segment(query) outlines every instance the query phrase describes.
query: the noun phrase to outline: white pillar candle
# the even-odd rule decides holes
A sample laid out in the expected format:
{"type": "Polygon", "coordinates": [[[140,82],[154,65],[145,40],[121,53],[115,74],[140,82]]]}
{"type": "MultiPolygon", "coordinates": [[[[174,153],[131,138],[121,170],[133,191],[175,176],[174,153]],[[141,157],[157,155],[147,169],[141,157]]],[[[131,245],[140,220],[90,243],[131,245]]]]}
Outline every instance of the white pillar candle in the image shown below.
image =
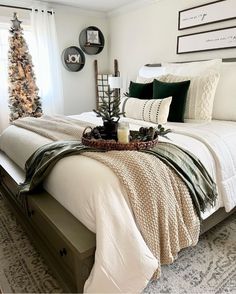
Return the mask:
{"type": "Polygon", "coordinates": [[[118,142],[121,143],[125,144],[129,143],[129,124],[125,122],[121,122],[120,124],[119,122],[117,134],[118,138],[118,142]]]}

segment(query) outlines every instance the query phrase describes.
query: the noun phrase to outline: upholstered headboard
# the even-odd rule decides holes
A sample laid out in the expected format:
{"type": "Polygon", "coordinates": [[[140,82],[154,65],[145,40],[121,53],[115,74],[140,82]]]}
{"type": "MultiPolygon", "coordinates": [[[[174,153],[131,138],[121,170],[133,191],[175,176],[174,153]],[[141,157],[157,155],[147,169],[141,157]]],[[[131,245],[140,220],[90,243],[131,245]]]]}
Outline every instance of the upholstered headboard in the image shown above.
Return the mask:
{"type": "Polygon", "coordinates": [[[222,120],[231,120],[236,121],[236,58],[226,58],[221,60],[217,59],[220,63],[215,60],[188,61],[184,62],[166,63],[147,64],[139,69],[139,76],[147,78],[156,77],[167,74],[173,74],[186,75],[181,72],[182,67],[188,66],[191,70],[187,73],[192,76],[196,75],[203,74],[205,68],[214,64],[215,68],[220,74],[220,78],[217,86],[214,100],[212,118],[222,120]],[[195,64],[198,70],[194,70],[195,64]],[[171,72],[174,67],[175,71],[171,72]],[[171,70],[171,66],[173,66],[171,70]]]}

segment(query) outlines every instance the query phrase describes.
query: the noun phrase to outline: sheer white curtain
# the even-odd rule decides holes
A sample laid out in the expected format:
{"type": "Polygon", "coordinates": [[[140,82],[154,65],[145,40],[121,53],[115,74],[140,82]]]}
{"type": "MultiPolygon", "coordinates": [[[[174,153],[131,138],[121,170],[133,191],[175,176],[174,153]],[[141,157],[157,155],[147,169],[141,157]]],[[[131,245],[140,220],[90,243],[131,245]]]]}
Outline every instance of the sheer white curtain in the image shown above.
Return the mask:
{"type": "Polygon", "coordinates": [[[39,95],[42,100],[43,113],[51,115],[54,114],[64,114],[63,96],[62,81],[60,67],[60,58],[58,46],[56,33],[54,13],[51,14],[47,12],[48,9],[44,6],[38,5],[33,7],[31,15],[32,36],[34,37],[35,41],[35,48],[34,52],[35,56],[35,68],[37,79],[37,85],[39,89],[39,95]]]}
{"type": "Polygon", "coordinates": [[[9,46],[8,41],[9,31],[8,33],[9,27],[3,24],[0,24],[0,134],[9,124],[9,118],[8,97],[8,50],[9,46]]]}

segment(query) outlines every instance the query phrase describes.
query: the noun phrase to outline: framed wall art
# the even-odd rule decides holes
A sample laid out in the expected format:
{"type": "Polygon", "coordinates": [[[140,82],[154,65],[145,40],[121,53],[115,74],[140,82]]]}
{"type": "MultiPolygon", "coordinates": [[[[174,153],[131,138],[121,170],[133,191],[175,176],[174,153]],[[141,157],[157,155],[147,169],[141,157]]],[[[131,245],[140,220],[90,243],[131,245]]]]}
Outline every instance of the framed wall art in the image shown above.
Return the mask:
{"type": "Polygon", "coordinates": [[[87,43],[92,44],[100,44],[99,33],[99,31],[97,30],[87,29],[87,43]]]}
{"type": "Polygon", "coordinates": [[[197,52],[215,50],[232,48],[236,48],[236,26],[230,27],[213,30],[184,35],[177,37],[177,54],[197,52]]]}
{"type": "Polygon", "coordinates": [[[208,24],[236,18],[236,0],[219,0],[205,4],[187,9],[179,11],[178,23],[178,29],[181,30],[208,24]]]}

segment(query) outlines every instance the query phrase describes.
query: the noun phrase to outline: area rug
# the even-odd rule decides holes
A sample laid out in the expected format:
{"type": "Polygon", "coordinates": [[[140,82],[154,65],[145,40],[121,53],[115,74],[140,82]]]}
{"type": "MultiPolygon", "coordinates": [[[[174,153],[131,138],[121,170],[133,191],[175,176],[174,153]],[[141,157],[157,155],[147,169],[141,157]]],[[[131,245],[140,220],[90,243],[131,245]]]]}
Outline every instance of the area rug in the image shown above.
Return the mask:
{"type": "Polygon", "coordinates": [[[149,284],[143,293],[164,293],[179,294],[188,293],[197,294],[215,294],[232,293],[236,294],[236,213],[235,213],[200,237],[198,244],[194,247],[188,248],[183,250],[179,253],[178,258],[173,264],[166,266],[162,266],[162,273],[161,278],[157,281],[149,284]]]}
{"type": "MultiPolygon", "coordinates": [[[[181,251],[176,261],[172,265],[166,266],[162,266],[162,276],[158,281],[150,283],[143,292],[153,294],[161,293],[180,294],[184,293],[203,294],[211,294],[236,293],[236,212],[233,215],[200,237],[199,243],[195,247],[186,249],[181,251]]],[[[27,235],[15,218],[14,215],[5,203],[3,198],[0,194],[0,288],[3,294],[10,293],[61,293],[62,290],[43,259],[30,242],[27,235]]]]}
{"type": "Polygon", "coordinates": [[[4,201],[2,196],[0,193],[0,288],[3,294],[8,293],[60,293],[62,290],[43,260],[38,251],[34,247],[22,227],[17,221],[14,215],[7,205],[4,201]]]}

